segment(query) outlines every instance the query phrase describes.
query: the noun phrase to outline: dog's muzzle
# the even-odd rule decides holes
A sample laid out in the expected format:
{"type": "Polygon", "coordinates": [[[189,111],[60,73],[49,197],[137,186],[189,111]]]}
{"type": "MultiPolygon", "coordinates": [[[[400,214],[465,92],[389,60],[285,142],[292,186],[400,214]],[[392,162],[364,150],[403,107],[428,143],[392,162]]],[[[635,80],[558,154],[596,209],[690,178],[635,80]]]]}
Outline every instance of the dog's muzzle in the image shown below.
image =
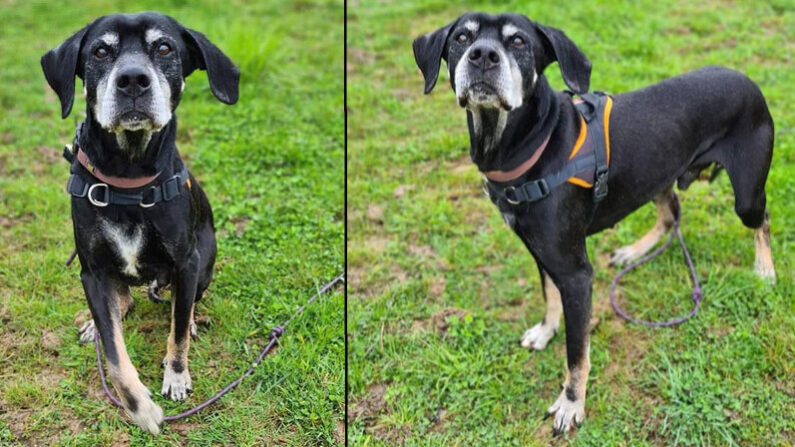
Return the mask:
{"type": "Polygon", "coordinates": [[[477,42],[470,47],[459,62],[456,71],[456,90],[458,102],[461,107],[481,106],[499,108],[509,111],[517,107],[521,102],[514,98],[515,94],[514,80],[511,71],[511,63],[504,51],[493,42],[477,42]]]}

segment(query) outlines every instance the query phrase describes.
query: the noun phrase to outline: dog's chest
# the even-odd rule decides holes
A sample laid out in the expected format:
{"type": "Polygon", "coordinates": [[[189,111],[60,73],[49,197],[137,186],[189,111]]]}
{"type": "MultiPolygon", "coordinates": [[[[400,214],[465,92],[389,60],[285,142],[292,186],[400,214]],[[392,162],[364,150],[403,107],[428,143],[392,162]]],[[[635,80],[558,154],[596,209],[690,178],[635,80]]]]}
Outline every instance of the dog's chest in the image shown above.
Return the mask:
{"type": "Polygon", "coordinates": [[[139,277],[139,259],[141,254],[145,247],[146,241],[143,225],[137,224],[129,224],[127,225],[115,223],[103,219],[100,223],[100,234],[111,250],[115,255],[121,266],[121,273],[133,277],[139,277]]]}

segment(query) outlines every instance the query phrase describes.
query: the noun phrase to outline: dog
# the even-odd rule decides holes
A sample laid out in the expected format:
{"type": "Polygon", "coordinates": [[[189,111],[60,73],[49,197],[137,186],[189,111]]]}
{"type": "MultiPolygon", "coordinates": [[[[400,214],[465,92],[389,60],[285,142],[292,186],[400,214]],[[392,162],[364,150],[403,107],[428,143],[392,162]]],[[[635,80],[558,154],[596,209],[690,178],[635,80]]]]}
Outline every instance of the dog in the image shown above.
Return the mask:
{"type": "Polygon", "coordinates": [[[164,414],[140,379],[128,355],[122,333],[121,320],[134,303],[128,287],[149,283],[149,295],[156,300],[158,288],[172,284],[172,314],[164,364],[163,394],[178,402],[193,391],[188,366],[189,335],[195,335],[194,306],[210,283],[216,254],[216,242],[212,208],[197,180],[187,172],[176,148],[176,109],[182,96],[186,77],[198,69],[207,71],[211,92],[224,104],[235,104],[238,98],[239,70],[223,52],[199,32],[184,27],[171,17],[152,12],[102,16],[86,26],[40,58],[46,80],[60,99],[62,118],[69,116],[73,104],[75,76],[82,78],[87,105],[86,116],[75,137],[74,160],[67,189],[70,194],[76,252],[81,264],[81,279],[92,318],[81,329],[81,342],[92,341],[96,330],[102,343],[113,385],[131,419],[143,429],[157,435],[164,414]]]}
{"type": "Polygon", "coordinates": [[[769,219],[766,210],[765,185],[772,157],[774,131],[773,122],[759,87],[743,74],[723,67],[708,67],[677,76],[636,91],[614,95],[604,113],[608,165],[603,178],[595,176],[591,162],[592,183],[582,183],[567,175],[554,188],[537,179],[554,179],[567,170],[586,124],[572,99],[572,93],[583,95],[589,90],[591,62],[561,30],[537,23],[522,15],[468,13],[441,28],[413,41],[414,58],[424,77],[426,95],[436,84],[442,58],[448,63],[450,83],[459,105],[467,111],[471,158],[483,174],[488,192],[511,229],[518,235],[538,265],[547,309],[543,320],[523,334],[520,345],[541,351],[556,333],[562,312],[565,320],[567,369],[563,391],[546,413],[554,416],[553,430],[557,435],[584,421],[586,388],[589,371],[589,331],[593,270],[586,252],[585,237],[610,227],[646,203],[655,202],[658,218],[653,228],[638,241],[613,253],[612,264],[634,261],[651,249],[672,226],[678,209],[672,185],[685,189],[709,166],[718,166],[726,170],[735,194],[735,210],[745,226],[755,230],[755,273],[772,281],[776,277],[770,247],[769,219]],[[543,72],[555,60],[571,93],[552,91],[543,72]]]}

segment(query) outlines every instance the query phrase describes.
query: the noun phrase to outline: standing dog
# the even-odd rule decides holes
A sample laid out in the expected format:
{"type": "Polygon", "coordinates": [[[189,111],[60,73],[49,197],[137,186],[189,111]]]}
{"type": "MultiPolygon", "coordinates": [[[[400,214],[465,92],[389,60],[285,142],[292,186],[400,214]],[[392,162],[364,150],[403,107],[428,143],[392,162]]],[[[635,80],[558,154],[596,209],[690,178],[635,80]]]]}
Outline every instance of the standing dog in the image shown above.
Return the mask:
{"type": "Polygon", "coordinates": [[[554,431],[559,434],[584,421],[586,386],[589,370],[589,327],[593,272],[586,251],[585,237],[612,226],[651,199],[657,205],[658,219],[653,229],[634,244],[615,251],[611,262],[622,263],[637,259],[653,247],[672,226],[676,207],[672,186],[676,181],[683,190],[708,166],[715,164],[726,169],[734,190],[736,212],[747,227],[754,229],[756,254],[755,271],[760,277],[775,279],[770,246],[765,187],[773,150],[773,122],[760,89],[745,75],[725,68],[708,67],[663,81],[640,90],[614,96],[608,124],[609,192],[601,201],[594,200],[594,192],[573,180],[537,194],[543,198],[533,201],[511,200],[508,194],[530,181],[556,175],[566,166],[584,123],[568,93],[552,91],[542,71],[557,60],[566,86],[579,95],[589,90],[591,63],[562,31],[538,24],[521,15],[468,13],[442,28],[413,41],[414,56],[425,80],[426,95],[436,84],[442,58],[448,63],[451,86],[461,107],[466,108],[472,158],[486,178],[487,185],[507,223],[521,239],[539,266],[546,303],[546,314],[542,321],[524,333],[520,345],[541,351],[556,333],[562,311],[566,327],[567,372],[563,392],[546,414],[554,414],[554,431]],[[495,199],[494,190],[507,194],[495,199]]]}
{"type": "Polygon", "coordinates": [[[75,136],[75,157],[67,190],[72,196],[72,215],[76,248],[81,265],[81,279],[93,319],[82,328],[81,341],[93,340],[95,329],[101,338],[113,385],[131,419],[142,428],[157,434],[164,414],[140,379],[126,351],[120,321],[134,303],[128,287],[150,283],[150,295],[155,299],[158,286],[173,284],[171,326],[168,339],[162,393],[177,401],[183,400],[192,389],[188,366],[189,336],[196,333],[193,321],[194,304],[210,284],[216,251],[212,209],[198,182],[186,171],[175,144],[177,122],[174,114],[185,86],[184,78],[197,69],[206,70],[213,94],[224,104],[234,104],[238,97],[239,70],[205,35],[181,26],[174,19],[154,12],[135,14],[118,14],[101,17],[43,56],[41,62],[46,79],[59,96],[63,118],[69,115],[73,103],[75,76],[82,78],[87,102],[86,120],[75,136]]]}

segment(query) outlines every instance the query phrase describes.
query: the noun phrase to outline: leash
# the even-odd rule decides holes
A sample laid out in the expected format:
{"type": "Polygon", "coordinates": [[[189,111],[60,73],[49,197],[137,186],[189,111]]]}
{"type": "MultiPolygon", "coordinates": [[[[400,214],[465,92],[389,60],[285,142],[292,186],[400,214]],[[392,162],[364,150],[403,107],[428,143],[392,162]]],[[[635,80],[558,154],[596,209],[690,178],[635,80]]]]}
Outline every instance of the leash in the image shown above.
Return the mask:
{"type": "MultiPolygon", "coordinates": [[[[311,304],[321,295],[340,282],[344,282],[345,273],[342,273],[324,286],[303,305],[298,308],[285,322],[280,325],[273,328],[270,333],[270,341],[260,353],[256,360],[246,372],[217,393],[202,403],[191,409],[172,416],[166,416],[163,420],[169,422],[179,420],[195,414],[212,404],[218,400],[241,383],[243,379],[254,373],[255,368],[258,366],[284,333],[286,328],[294,318],[303,313],[307,306],[311,304]]],[[[95,331],[95,348],[99,373],[104,391],[110,401],[118,407],[123,408],[122,404],[111,392],[107,384],[101,358],[101,354],[99,337],[97,331],[95,331]]]]}
{"type": "Polygon", "coordinates": [[[673,228],[666,242],[653,252],[626,267],[615,276],[610,287],[610,298],[611,304],[615,312],[622,318],[627,321],[638,324],[655,328],[675,326],[691,318],[698,312],[703,298],[703,293],[692,260],[691,256],[686,246],[680,226],[681,212],[680,202],[677,195],[674,193],[674,216],[675,218],[673,228]],[[646,263],[660,255],[671,243],[675,235],[677,236],[690,273],[693,285],[691,297],[694,303],[694,306],[690,313],[684,316],[661,322],[653,322],[636,319],[630,316],[618,305],[615,292],[620,279],[627,273],[637,267],[646,263]]]}

